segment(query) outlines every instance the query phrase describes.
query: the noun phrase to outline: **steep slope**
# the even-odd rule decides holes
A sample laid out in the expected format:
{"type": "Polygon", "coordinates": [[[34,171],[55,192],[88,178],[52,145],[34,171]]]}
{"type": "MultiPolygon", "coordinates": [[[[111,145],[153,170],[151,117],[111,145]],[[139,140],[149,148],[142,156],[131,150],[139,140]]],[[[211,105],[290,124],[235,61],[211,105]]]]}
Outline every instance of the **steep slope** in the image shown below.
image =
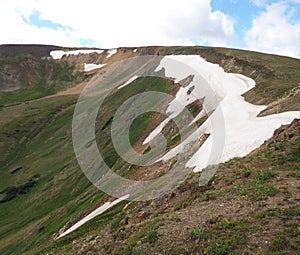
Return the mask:
{"type": "Polygon", "coordinates": [[[276,131],[273,138],[265,142],[261,148],[244,158],[235,158],[220,166],[218,172],[206,187],[198,187],[198,175],[193,175],[178,189],[169,195],[153,201],[123,203],[94,219],[66,237],[57,241],[42,249],[37,248],[30,252],[45,254],[171,254],[299,254],[299,248],[299,146],[300,124],[299,119],[294,121],[291,125],[285,126],[276,131]]]}
{"type": "MultiPolygon", "coordinates": [[[[1,129],[0,148],[1,152],[0,193],[0,254],[134,254],[192,254],[222,254],[247,252],[251,254],[260,252],[293,254],[297,252],[299,231],[296,226],[299,215],[298,200],[299,172],[299,121],[294,121],[291,125],[282,127],[275,135],[259,149],[244,158],[235,158],[220,166],[216,176],[204,187],[198,187],[199,176],[192,174],[190,178],[171,194],[148,202],[122,202],[63,238],[56,241],[58,235],[98,207],[113,199],[99,191],[89,182],[79,167],[73,150],[71,137],[73,111],[79,94],[83,87],[80,83],[89,81],[98,68],[84,73],[85,64],[109,65],[132,56],[152,54],[198,54],[210,61],[221,65],[227,71],[249,75],[258,85],[245,94],[245,99],[254,104],[265,104],[269,106],[262,114],[267,115],[290,110],[300,110],[298,85],[300,60],[243,51],[198,47],[169,47],[124,48],[88,54],[70,54],[57,59],[51,59],[49,47],[44,50],[50,55],[44,60],[36,56],[26,56],[33,59],[38,67],[42,61],[49,61],[50,65],[73,65],[72,74],[78,73],[78,80],[72,77],[70,86],[80,85],[74,94],[63,85],[50,92],[52,96],[17,104],[6,104],[29,100],[19,92],[0,93],[1,98],[9,97],[8,101],[1,100],[0,123],[1,129]],[[269,88],[273,88],[269,94],[263,91],[269,88]],[[55,95],[60,89],[65,91],[55,95]],[[283,231],[289,233],[284,236],[283,231]]],[[[133,79],[120,89],[112,91],[98,114],[96,125],[96,140],[107,164],[120,174],[132,179],[148,179],[168,171],[170,164],[159,164],[144,168],[133,166],[119,158],[110,139],[111,119],[118,107],[130,97],[139,93],[153,90],[167,93],[175,96],[181,88],[175,81],[158,78],[148,77],[133,79]]],[[[146,152],[149,148],[143,143],[153,129],[164,120],[160,114],[150,113],[137,118],[132,126],[131,141],[137,151],[146,152]]],[[[179,144],[178,133],[174,123],[169,123],[161,131],[167,137],[169,151],[179,144]]],[[[192,103],[187,106],[195,118],[201,111],[203,105],[192,103]]],[[[46,79],[46,87],[53,84],[51,79],[46,79]]],[[[76,51],[76,49],[56,49],[52,50],[76,51]]],[[[14,58],[18,67],[20,58],[14,58]]],[[[59,75],[64,75],[64,71],[59,70],[59,75]]],[[[4,62],[9,62],[9,58],[4,58],[4,62]]]]}

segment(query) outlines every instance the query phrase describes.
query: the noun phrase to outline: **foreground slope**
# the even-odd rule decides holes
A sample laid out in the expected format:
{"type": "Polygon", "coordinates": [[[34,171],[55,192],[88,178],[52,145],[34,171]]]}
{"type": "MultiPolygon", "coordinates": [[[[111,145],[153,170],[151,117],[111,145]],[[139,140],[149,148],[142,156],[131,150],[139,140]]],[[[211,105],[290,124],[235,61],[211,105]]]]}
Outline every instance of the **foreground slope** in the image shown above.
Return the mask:
{"type": "MultiPolygon", "coordinates": [[[[37,67],[45,60],[51,62],[45,74],[54,66],[66,65],[72,67],[70,83],[61,82],[60,76],[66,72],[59,70],[56,83],[47,78],[42,86],[52,89],[33,97],[23,96],[38,88],[38,79],[29,88],[1,94],[1,161],[0,246],[1,254],[85,254],[89,252],[98,254],[152,254],[156,253],[179,254],[222,254],[247,252],[251,254],[257,252],[296,254],[298,245],[299,195],[299,120],[284,127],[259,149],[244,158],[236,158],[222,165],[213,180],[205,187],[198,187],[198,175],[193,175],[170,195],[150,202],[122,202],[63,238],[55,241],[57,236],[84,216],[106,202],[112,200],[89,183],[77,164],[73,150],[71,136],[72,117],[77,97],[83,86],[99,69],[84,71],[85,64],[106,65],[128,57],[146,54],[198,54],[210,61],[221,65],[226,71],[244,74],[255,80],[256,86],[244,95],[246,100],[254,104],[264,104],[268,106],[260,115],[268,115],[282,112],[299,110],[299,60],[250,52],[214,48],[192,47],[149,47],[136,49],[127,48],[86,54],[70,55],[55,59],[50,56],[26,56],[26,63],[34,61],[37,67]]],[[[135,168],[121,161],[108,140],[110,133],[110,119],[118,105],[134,94],[147,90],[155,90],[176,95],[180,88],[173,82],[157,78],[135,80],[110,95],[98,117],[96,128],[98,145],[105,156],[106,163],[119,173],[135,180],[152,177],[166,170],[164,165],[144,170],[135,168]]],[[[160,115],[150,114],[137,119],[132,128],[131,141],[138,150],[148,150],[140,145],[154,128],[163,120],[160,115]]],[[[172,149],[179,144],[171,124],[163,130],[172,149]]],[[[10,62],[4,56],[1,61],[12,70],[19,70],[20,60],[24,62],[24,55],[17,56],[10,62]]],[[[188,106],[195,116],[201,112],[201,105],[192,104],[188,106]]],[[[8,76],[1,70],[6,82],[8,76]]]]}

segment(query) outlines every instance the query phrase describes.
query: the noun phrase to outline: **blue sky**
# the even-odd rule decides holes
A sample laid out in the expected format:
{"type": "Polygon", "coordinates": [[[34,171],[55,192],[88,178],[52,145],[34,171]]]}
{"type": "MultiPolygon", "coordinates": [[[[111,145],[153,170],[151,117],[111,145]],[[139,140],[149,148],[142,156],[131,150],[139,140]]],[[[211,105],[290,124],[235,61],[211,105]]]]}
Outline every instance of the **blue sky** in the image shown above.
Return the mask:
{"type": "Polygon", "coordinates": [[[0,44],[9,43],[32,43],[53,44],[65,46],[90,46],[104,48],[127,46],[164,45],[205,45],[241,48],[296,57],[300,58],[300,50],[298,45],[300,40],[300,0],[184,0],[129,0],[125,1],[119,0],[79,0],[75,2],[68,0],[63,1],[59,0],[0,0],[0,20],[4,25],[0,27],[0,44]]]}
{"type": "Polygon", "coordinates": [[[240,38],[241,37],[245,31],[251,28],[251,21],[256,17],[254,16],[258,15],[261,9],[255,5],[250,3],[250,1],[246,0],[235,1],[229,0],[213,0],[211,3],[213,10],[220,10],[234,18],[237,31],[237,32],[240,38]]]}
{"type": "MultiPolygon", "coordinates": [[[[290,12],[288,19],[290,23],[294,25],[299,24],[300,20],[300,1],[267,1],[259,0],[255,1],[247,0],[212,0],[211,3],[213,10],[219,10],[231,16],[234,20],[236,33],[239,41],[237,45],[241,47],[245,47],[245,36],[252,26],[254,21],[264,13],[267,12],[267,8],[275,4],[281,3],[287,6],[287,12],[290,12]]],[[[276,20],[276,16],[274,16],[274,23],[276,20]]],[[[298,33],[299,40],[300,38],[298,33]]],[[[264,33],[264,31],[261,32],[264,33]]]]}
{"type": "Polygon", "coordinates": [[[46,28],[50,28],[56,30],[57,30],[60,28],[64,30],[68,30],[66,29],[72,30],[71,28],[58,23],[55,23],[50,20],[45,20],[41,19],[40,14],[41,16],[40,12],[36,11],[34,11],[29,17],[28,19],[23,16],[22,17],[23,20],[26,24],[38,27],[39,28],[45,27],[46,28]]]}

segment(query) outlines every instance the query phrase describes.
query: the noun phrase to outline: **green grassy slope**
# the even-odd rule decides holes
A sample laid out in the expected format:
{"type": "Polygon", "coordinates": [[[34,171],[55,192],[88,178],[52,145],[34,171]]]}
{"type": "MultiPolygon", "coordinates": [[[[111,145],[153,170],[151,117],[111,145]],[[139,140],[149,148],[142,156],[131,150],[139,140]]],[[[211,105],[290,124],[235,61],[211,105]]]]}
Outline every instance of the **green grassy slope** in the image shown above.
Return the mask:
{"type": "MultiPolygon", "coordinates": [[[[1,182],[2,200],[5,201],[5,197],[10,196],[10,200],[0,203],[1,231],[1,240],[0,244],[1,254],[18,254],[57,231],[57,226],[62,226],[75,214],[86,209],[88,199],[99,194],[91,186],[74,162],[74,154],[72,149],[71,132],[71,125],[72,115],[76,98],[72,97],[64,97],[52,99],[44,99],[40,101],[35,101],[17,106],[16,113],[13,106],[9,113],[6,117],[10,119],[1,128],[1,154],[3,158],[1,162],[1,182]],[[22,189],[22,185],[28,183],[33,178],[37,179],[35,184],[27,189],[22,189]],[[88,189],[92,189],[90,195],[83,200],[80,199],[88,189]],[[17,190],[14,195],[6,191],[10,188],[17,190]],[[23,167],[17,171],[13,170],[23,167]],[[65,211],[69,211],[66,216],[65,211]]],[[[6,108],[0,112],[1,119],[5,118],[6,108]]]]}
{"type": "MultiPolygon", "coordinates": [[[[0,112],[1,125],[0,152],[1,157],[0,186],[0,220],[1,224],[0,233],[1,238],[0,249],[0,254],[18,254],[34,247],[48,239],[68,222],[94,208],[103,194],[94,188],[84,175],[77,164],[72,145],[71,132],[72,118],[77,96],[57,96],[4,107],[0,112]]],[[[104,126],[121,103],[134,94],[149,90],[154,90],[164,92],[171,92],[172,88],[169,82],[159,78],[139,79],[132,84],[112,94],[102,106],[98,122],[98,129],[99,147],[107,164],[112,166],[116,163],[121,164],[111,142],[103,146],[102,141],[110,137],[110,125],[104,126]],[[147,86],[142,86],[143,82],[147,86]]],[[[152,126],[152,114],[148,114],[133,125],[134,132],[131,136],[131,143],[135,143],[144,130],[152,126]]]]}

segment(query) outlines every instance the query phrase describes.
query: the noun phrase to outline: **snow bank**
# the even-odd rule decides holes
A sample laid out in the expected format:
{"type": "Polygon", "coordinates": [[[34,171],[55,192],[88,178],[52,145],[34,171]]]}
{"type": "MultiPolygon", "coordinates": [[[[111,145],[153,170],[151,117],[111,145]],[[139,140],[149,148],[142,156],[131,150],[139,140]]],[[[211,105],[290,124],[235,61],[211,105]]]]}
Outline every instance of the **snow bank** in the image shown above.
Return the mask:
{"type": "Polygon", "coordinates": [[[113,55],[117,53],[117,49],[110,49],[112,50],[108,50],[107,54],[108,52],[108,56],[106,57],[107,59],[111,57],[113,55]]]}
{"type": "Polygon", "coordinates": [[[171,119],[172,118],[167,118],[157,126],[148,136],[144,141],[143,144],[144,145],[148,143],[154,139],[163,129],[169,122],[171,119]]]}
{"type": "MultiPolygon", "coordinates": [[[[211,164],[217,164],[228,160],[234,157],[241,157],[246,155],[263,144],[264,141],[272,137],[274,131],[282,125],[291,123],[294,118],[300,118],[300,111],[288,112],[262,117],[256,117],[267,106],[260,106],[251,104],[245,101],[241,95],[255,86],[255,82],[251,79],[245,76],[238,74],[226,73],[220,66],[210,63],[198,56],[167,56],[162,59],[156,71],[160,71],[164,67],[166,76],[170,78],[174,78],[176,83],[193,75],[193,80],[185,87],[181,87],[176,94],[176,99],[169,104],[167,111],[172,119],[181,113],[184,107],[196,100],[200,100],[204,98],[203,109],[195,119],[194,122],[207,114],[207,112],[212,112],[208,119],[189,137],[179,145],[164,155],[160,160],[166,161],[180,153],[185,145],[191,142],[197,142],[204,133],[211,135],[185,165],[188,167],[193,168],[196,173],[211,164]],[[223,134],[225,144],[220,157],[211,162],[212,148],[217,139],[215,134],[223,134]],[[185,69],[175,61],[183,63],[190,67],[185,69]],[[221,115],[224,119],[224,125],[218,125],[221,115]],[[218,128],[212,132],[213,123],[218,123],[213,126],[218,128]],[[186,93],[193,87],[192,93],[186,93]],[[193,71],[191,74],[191,67],[193,71]]],[[[169,119],[166,119],[155,129],[150,134],[145,140],[143,144],[148,143],[158,135],[168,123],[169,119]]]]}
{"type": "Polygon", "coordinates": [[[110,208],[119,203],[129,198],[129,194],[128,194],[112,202],[107,202],[98,208],[81,220],[74,225],[63,233],[56,238],[58,239],[67,235],[75,230],[90,220],[103,213],[110,208]]]}
{"type": "Polygon", "coordinates": [[[95,53],[99,54],[103,53],[103,50],[77,50],[69,51],[55,50],[50,52],[50,56],[54,59],[60,59],[64,56],[74,55],[83,54],[88,54],[95,53]]]}
{"type": "Polygon", "coordinates": [[[131,78],[126,82],[117,88],[119,89],[128,85],[138,78],[138,76],[134,76],[131,78]]]}
{"type": "Polygon", "coordinates": [[[104,67],[106,64],[88,64],[84,63],[84,71],[87,72],[97,69],[104,67]]]}

